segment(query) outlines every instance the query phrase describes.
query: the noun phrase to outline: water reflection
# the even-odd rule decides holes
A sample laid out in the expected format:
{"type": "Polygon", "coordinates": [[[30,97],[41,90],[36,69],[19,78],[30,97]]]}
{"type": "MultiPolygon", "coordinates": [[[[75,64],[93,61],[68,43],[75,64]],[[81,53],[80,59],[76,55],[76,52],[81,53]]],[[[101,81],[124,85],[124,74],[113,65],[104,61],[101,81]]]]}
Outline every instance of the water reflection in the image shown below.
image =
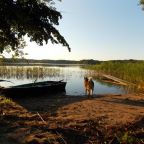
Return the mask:
{"type": "MultiPolygon", "coordinates": [[[[86,75],[90,75],[88,74],[92,71],[89,71],[82,69],[78,66],[74,66],[72,67],[68,66],[64,67],[58,66],[16,66],[1,66],[0,69],[0,78],[14,82],[14,84],[5,82],[1,83],[1,86],[9,86],[22,84],[36,81],[53,80],[62,80],[67,81],[66,90],[66,94],[69,95],[83,95],[85,94],[83,84],[83,77],[86,75]]],[[[95,80],[94,83],[95,85],[94,94],[103,94],[107,93],[120,94],[126,93],[125,91],[122,87],[103,83],[97,80],[95,80]]]]}

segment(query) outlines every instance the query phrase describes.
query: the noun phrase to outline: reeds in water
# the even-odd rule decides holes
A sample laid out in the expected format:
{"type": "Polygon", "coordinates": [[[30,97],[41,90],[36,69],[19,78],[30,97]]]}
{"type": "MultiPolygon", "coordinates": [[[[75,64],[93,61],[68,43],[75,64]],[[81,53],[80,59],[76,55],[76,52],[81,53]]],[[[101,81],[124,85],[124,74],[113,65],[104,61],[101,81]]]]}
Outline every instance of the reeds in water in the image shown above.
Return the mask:
{"type": "Polygon", "coordinates": [[[54,77],[59,76],[61,72],[60,73],[60,69],[51,68],[47,67],[35,66],[29,66],[31,67],[27,66],[0,66],[0,77],[3,78],[7,78],[7,79],[11,78],[24,79],[24,78],[31,79],[41,78],[50,77],[54,77]]]}

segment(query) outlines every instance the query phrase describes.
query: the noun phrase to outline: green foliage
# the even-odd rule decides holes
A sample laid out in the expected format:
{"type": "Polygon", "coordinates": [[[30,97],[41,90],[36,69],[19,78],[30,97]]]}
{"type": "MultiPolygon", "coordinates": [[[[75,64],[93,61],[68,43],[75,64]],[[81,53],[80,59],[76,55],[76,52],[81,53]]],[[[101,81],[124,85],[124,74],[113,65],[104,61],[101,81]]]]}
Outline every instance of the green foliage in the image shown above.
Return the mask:
{"type": "Polygon", "coordinates": [[[53,6],[53,1],[51,0],[46,0],[42,1],[38,0],[1,0],[0,3],[0,52],[1,54],[5,50],[8,52],[14,51],[16,55],[23,54],[21,50],[22,47],[23,49],[25,45],[24,36],[28,36],[30,39],[30,41],[34,41],[39,45],[43,45],[43,41],[47,44],[49,40],[53,43],[59,44],[57,43],[59,43],[66,47],[70,50],[69,46],[65,39],[64,38],[54,26],[59,25],[59,21],[62,17],[61,13],[55,10],[57,9],[53,6]]]}
{"type": "Polygon", "coordinates": [[[123,136],[121,138],[122,143],[131,144],[135,142],[137,140],[135,139],[131,136],[130,136],[128,132],[125,132],[123,136]]]}
{"type": "Polygon", "coordinates": [[[0,96],[0,106],[7,105],[7,104],[11,104],[12,102],[12,100],[8,98],[3,98],[5,97],[0,96]]]}
{"type": "Polygon", "coordinates": [[[144,0],[140,0],[140,4],[143,5],[144,5],[144,0]]]}

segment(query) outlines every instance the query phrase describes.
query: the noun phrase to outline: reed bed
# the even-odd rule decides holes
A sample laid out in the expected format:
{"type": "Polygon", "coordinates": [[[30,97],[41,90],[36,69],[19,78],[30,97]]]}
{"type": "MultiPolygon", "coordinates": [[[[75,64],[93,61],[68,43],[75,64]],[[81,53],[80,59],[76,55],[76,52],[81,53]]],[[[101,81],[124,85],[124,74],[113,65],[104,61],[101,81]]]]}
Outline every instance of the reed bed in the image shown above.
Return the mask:
{"type": "Polygon", "coordinates": [[[61,74],[61,70],[59,69],[52,68],[39,66],[33,66],[29,67],[25,66],[0,66],[0,77],[3,78],[7,78],[7,79],[11,78],[24,79],[24,78],[31,79],[41,78],[50,77],[55,77],[60,75],[61,74]]]}
{"type": "Polygon", "coordinates": [[[144,89],[144,62],[142,61],[128,62],[112,61],[108,61],[95,65],[87,66],[83,67],[90,70],[93,70],[93,74],[97,73],[100,74],[104,73],[105,74],[111,75],[124,80],[134,84],[136,85],[138,89],[144,89]]]}

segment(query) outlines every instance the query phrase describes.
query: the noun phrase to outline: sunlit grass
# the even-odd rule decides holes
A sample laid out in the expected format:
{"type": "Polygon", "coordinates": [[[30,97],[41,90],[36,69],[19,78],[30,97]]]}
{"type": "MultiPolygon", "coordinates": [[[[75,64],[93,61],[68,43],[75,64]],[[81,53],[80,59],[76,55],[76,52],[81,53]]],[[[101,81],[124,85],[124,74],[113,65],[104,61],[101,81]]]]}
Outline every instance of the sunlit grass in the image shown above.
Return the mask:
{"type": "Polygon", "coordinates": [[[96,65],[88,66],[84,67],[91,70],[95,70],[93,72],[93,74],[97,73],[102,74],[106,74],[111,75],[124,80],[134,84],[136,85],[138,89],[144,89],[144,63],[143,61],[139,62],[125,62],[107,61],[96,65]]]}
{"type": "Polygon", "coordinates": [[[3,96],[3,99],[0,95],[0,105],[3,104],[1,105],[6,104],[11,104],[12,102],[12,100],[8,98],[4,98],[3,96]]]}

